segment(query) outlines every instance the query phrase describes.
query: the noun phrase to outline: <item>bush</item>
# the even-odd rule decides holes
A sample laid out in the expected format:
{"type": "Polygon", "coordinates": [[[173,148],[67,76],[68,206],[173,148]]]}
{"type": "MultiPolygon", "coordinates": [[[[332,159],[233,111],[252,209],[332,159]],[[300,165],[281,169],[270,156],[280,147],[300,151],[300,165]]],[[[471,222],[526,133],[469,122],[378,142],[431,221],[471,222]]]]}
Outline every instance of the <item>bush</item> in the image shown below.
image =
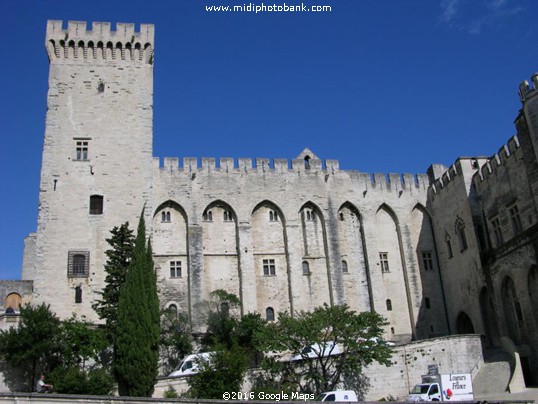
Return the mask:
{"type": "Polygon", "coordinates": [[[50,375],[51,382],[54,386],[54,391],[58,393],[67,394],[102,395],[111,395],[114,387],[114,381],[111,375],[104,369],[93,369],[86,372],[77,367],[65,368],[58,367],[50,375]]]}

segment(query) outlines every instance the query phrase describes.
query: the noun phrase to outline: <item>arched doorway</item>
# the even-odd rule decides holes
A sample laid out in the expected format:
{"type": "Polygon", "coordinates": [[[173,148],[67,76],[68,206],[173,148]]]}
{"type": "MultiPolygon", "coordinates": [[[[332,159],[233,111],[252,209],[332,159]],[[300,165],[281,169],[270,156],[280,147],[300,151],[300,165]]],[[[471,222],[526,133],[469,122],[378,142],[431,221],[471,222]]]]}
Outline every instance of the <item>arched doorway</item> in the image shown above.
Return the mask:
{"type": "Polygon", "coordinates": [[[456,329],[458,334],[474,334],[475,330],[472,321],[468,315],[464,312],[460,312],[457,319],[456,329]]]}

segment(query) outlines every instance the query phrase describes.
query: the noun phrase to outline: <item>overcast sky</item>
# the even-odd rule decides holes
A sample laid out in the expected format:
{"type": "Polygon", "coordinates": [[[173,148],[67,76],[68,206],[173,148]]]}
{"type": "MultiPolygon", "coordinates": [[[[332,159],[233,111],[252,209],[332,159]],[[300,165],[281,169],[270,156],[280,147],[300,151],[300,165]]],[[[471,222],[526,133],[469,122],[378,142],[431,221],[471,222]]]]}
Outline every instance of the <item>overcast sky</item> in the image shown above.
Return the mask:
{"type": "MultiPolygon", "coordinates": [[[[239,157],[294,158],[307,146],[322,159],[339,159],[341,168],[367,172],[424,173],[431,163],[452,164],[458,156],[491,156],[515,133],[513,122],[521,105],[517,93],[519,83],[538,71],[538,0],[303,0],[305,7],[330,6],[331,12],[227,12],[205,11],[210,6],[262,6],[262,0],[73,1],[69,0],[0,0],[0,36],[3,40],[0,72],[3,82],[0,98],[0,174],[1,178],[0,219],[0,279],[20,279],[23,237],[36,230],[39,182],[46,107],[48,62],[43,45],[47,19],[67,20],[151,23],[156,25],[154,79],[154,157],[239,157]]],[[[287,0],[286,5],[300,5],[301,1],[287,0]]],[[[284,5],[273,0],[263,5],[284,5]]]]}

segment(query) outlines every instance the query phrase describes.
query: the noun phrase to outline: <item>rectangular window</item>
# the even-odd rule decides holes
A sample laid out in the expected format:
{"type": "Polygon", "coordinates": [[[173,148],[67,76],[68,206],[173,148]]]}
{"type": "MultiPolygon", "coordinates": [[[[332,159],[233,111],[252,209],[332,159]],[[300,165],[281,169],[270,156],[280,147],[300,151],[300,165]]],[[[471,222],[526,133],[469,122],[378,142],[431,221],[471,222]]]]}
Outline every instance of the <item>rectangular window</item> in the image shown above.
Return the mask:
{"type": "Polygon", "coordinates": [[[389,270],[388,253],[386,252],[380,252],[379,255],[380,261],[380,265],[382,272],[390,272],[389,270]]]}
{"type": "Polygon", "coordinates": [[[495,243],[496,246],[500,246],[503,242],[503,238],[502,231],[499,219],[498,217],[497,217],[493,219],[492,218],[491,223],[493,230],[494,235],[495,243]]]}
{"type": "Polygon", "coordinates": [[[79,140],[81,141],[76,141],[76,160],[88,160],[88,148],[89,142],[84,140],[85,141],[79,140]]]}
{"type": "Polygon", "coordinates": [[[68,278],[74,278],[89,277],[89,265],[90,251],[75,251],[73,250],[68,252],[68,278]]]}
{"type": "Polygon", "coordinates": [[[517,205],[515,205],[509,208],[510,218],[511,216],[511,218],[514,235],[519,234],[522,230],[522,224],[517,205]]]}
{"type": "Polygon", "coordinates": [[[422,253],[422,257],[423,267],[425,271],[433,270],[433,265],[432,252],[430,251],[423,251],[422,253]]]}
{"type": "Polygon", "coordinates": [[[90,197],[90,201],[89,214],[94,215],[98,215],[103,214],[103,196],[99,195],[91,195],[90,197]]]}
{"type": "Polygon", "coordinates": [[[170,264],[170,278],[178,278],[182,276],[181,267],[181,261],[171,261],[170,264]]]}
{"type": "Polygon", "coordinates": [[[264,276],[274,276],[276,275],[276,271],[275,260],[273,259],[264,259],[263,262],[263,272],[264,276]]]}

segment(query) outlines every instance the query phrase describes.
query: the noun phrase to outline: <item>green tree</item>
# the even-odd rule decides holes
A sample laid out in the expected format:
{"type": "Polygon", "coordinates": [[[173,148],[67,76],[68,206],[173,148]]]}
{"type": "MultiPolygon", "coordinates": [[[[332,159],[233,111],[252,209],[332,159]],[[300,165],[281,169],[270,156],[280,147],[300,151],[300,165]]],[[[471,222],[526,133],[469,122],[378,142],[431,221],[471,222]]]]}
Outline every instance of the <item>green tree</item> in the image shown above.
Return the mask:
{"type": "Polygon", "coordinates": [[[105,320],[106,335],[114,351],[117,319],[117,313],[120,291],[125,282],[126,274],[134,252],[134,239],[133,232],[129,227],[129,223],[127,222],[118,227],[116,225],[111,231],[111,237],[106,240],[111,248],[104,253],[107,255],[107,261],[104,266],[106,274],[105,282],[105,286],[101,293],[101,299],[96,301],[92,306],[100,318],[105,320]]]}
{"type": "Polygon", "coordinates": [[[146,247],[145,232],[144,211],[142,211],[138,227],[133,257],[128,270],[125,283],[120,292],[117,321],[116,350],[114,369],[120,395],[135,396],[151,396],[158,368],[159,332],[159,305],[157,293],[156,276],[154,269],[150,242],[146,247]]]}
{"type": "Polygon", "coordinates": [[[178,364],[182,358],[192,352],[192,339],[188,320],[187,316],[170,309],[162,311],[161,316],[160,352],[163,363],[162,364],[163,370],[165,374],[169,374],[178,364]]]}
{"type": "Polygon", "coordinates": [[[80,320],[74,316],[69,320],[62,322],[50,311],[49,306],[42,304],[38,306],[28,306],[21,308],[21,320],[17,328],[12,328],[0,333],[0,355],[5,363],[3,371],[5,379],[12,390],[22,390],[15,382],[17,378],[22,376],[26,382],[22,389],[26,391],[33,391],[36,381],[41,373],[46,374],[48,379],[55,387],[55,391],[62,393],[97,394],[106,394],[111,392],[113,385],[113,380],[108,374],[108,369],[100,362],[100,355],[106,348],[108,344],[101,330],[94,327],[86,321],[80,320]],[[87,369],[87,363],[91,363],[91,367],[87,369]]]}
{"type": "Polygon", "coordinates": [[[61,352],[60,321],[50,309],[48,305],[42,304],[38,306],[26,306],[20,308],[20,321],[17,327],[0,332],[0,354],[5,364],[3,371],[5,378],[10,385],[19,387],[11,375],[16,374],[22,377],[25,381],[24,386],[20,386],[26,391],[30,392],[34,390],[34,384],[41,373],[48,374],[53,369],[61,364],[62,358],[61,352]]]}
{"type": "Polygon", "coordinates": [[[206,399],[222,399],[225,392],[236,392],[241,391],[242,382],[248,368],[246,352],[239,347],[235,346],[230,349],[218,349],[211,355],[208,361],[201,360],[199,364],[200,371],[188,379],[188,383],[190,387],[188,394],[191,398],[206,399]]]}
{"type": "Polygon", "coordinates": [[[259,335],[258,342],[260,348],[265,352],[278,352],[264,359],[264,366],[270,376],[266,380],[277,378],[277,384],[285,390],[291,390],[317,394],[339,388],[355,390],[360,397],[364,397],[369,383],[363,372],[364,366],[376,361],[389,367],[392,349],[382,342],[383,326],[387,324],[383,317],[374,312],[366,312],[356,313],[345,306],[330,306],[326,305],[309,312],[302,312],[293,317],[287,313],[280,314],[278,323],[268,325],[264,333],[259,335]]]}
{"type": "Polygon", "coordinates": [[[237,318],[234,314],[235,309],[239,308],[240,304],[240,300],[237,296],[222,289],[218,289],[210,292],[210,299],[207,303],[209,308],[207,324],[208,325],[206,334],[202,340],[203,347],[207,350],[211,350],[217,346],[224,346],[230,350],[236,343],[234,331],[237,325],[237,318]]]}

